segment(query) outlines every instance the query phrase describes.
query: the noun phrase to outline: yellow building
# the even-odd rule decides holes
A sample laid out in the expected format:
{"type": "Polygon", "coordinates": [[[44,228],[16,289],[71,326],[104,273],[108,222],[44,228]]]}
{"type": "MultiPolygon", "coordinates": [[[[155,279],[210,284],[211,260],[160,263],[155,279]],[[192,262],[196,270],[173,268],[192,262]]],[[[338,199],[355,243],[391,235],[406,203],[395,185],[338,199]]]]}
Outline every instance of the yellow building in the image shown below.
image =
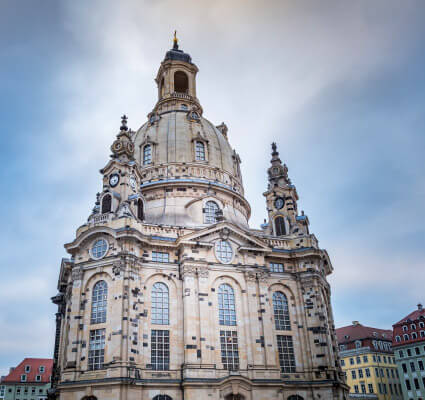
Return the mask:
{"type": "Polygon", "coordinates": [[[392,347],[392,331],[363,326],[358,321],[354,321],[352,325],[340,328],[336,330],[338,343],[340,352],[341,366],[346,376],[348,386],[350,386],[350,398],[388,400],[401,400],[403,399],[399,376],[392,347]]]}

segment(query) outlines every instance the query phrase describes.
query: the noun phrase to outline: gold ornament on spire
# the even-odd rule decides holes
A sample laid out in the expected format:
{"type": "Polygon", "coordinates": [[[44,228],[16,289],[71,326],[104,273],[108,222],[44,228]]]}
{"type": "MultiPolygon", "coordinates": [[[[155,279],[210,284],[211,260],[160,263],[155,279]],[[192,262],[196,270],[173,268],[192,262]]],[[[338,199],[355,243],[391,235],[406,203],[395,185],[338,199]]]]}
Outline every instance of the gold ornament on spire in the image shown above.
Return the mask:
{"type": "Polygon", "coordinates": [[[177,31],[175,29],[174,34],[173,42],[176,44],[178,43],[177,35],[177,31]]]}

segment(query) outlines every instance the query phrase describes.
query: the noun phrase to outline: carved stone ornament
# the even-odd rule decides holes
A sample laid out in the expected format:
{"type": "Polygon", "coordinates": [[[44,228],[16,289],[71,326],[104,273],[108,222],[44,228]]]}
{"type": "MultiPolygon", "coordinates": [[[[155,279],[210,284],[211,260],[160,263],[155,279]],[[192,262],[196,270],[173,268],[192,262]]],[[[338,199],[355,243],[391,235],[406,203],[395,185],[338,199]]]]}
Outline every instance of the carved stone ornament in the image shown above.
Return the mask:
{"type": "Polygon", "coordinates": [[[74,267],[72,270],[71,277],[72,281],[81,281],[83,276],[83,269],[80,267],[74,267]]]}
{"type": "Polygon", "coordinates": [[[126,161],[130,160],[134,160],[134,146],[132,142],[129,130],[127,126],[127,118],[124,114],[122,118],[122,123],[119,134],[118,134],[116,139],[111,146],[111,150],[113,154],[112,157],[115,158],[121,158],[126,161]]]}
{"type": "Polygon", "coordinates": [[[117,217],[126,217],[135,218],[135,217],[132,212],[130,207],[130,203],[127,201],[121,203],[117,211],[117,217]]]}
{"type": "Polygon", "coordinates": [[[116,276],[120,276],[121,274],[125,269],[125,262],[122,260],[114,262],[112,269],[113,274],[116,276]]]}
{"type": "Polygon", "coordinates": [[[198,270],[198,276],[201,278],[208,278],[209,274],[209,271],[207,267],[203,266],[204,267],[199,267],[198,270]]]}
{"type": "Polygon", "coordinates": [[[196,276],[197,270],[196,266],[186,266],[183,268],[182,275],[183,277],[187,277],[191,276],[192,277],[196,276]]]}
{"type": "Polygon", "coordinates": [[[230,234],[230,230],[227,228],[223,228],[220,232],[219,234],[221,239],[223,240],[227,240],[228,239],[230,234]]]}
{"type": "Polygon", "coordinates": [[[245,277],[246,281],[251,282],[255,282],[257,277],[256,278],[256,274],[253,272],[245,272],[245,277]]]}
{"type": "Polygon", "coordinates": [[[262,271],[257,273],[257,277],[260,282],[266,282],[270,275],[269,273],[265,271],[262,271]]]}

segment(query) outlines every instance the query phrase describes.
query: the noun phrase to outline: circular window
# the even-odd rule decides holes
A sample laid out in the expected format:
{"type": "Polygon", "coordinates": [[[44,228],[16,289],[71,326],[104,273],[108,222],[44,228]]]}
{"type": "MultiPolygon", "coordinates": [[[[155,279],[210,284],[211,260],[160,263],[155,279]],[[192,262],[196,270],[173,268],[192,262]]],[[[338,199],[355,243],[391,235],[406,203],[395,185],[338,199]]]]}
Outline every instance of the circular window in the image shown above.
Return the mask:
{"type": "Polygon", "coordinates": [[[228,263],[232,260],[233,256],[233,251],[231,246],[228,241],[222,240],[220,240],[215,243],[215,247],[216,257],[223,263],[228,263]]]}
{"type": "Polygon", "coordinates": [[[106,240],[104,239],[100,239],[96,241],[95,241],[93,245],[92,244],[91,252],[92,258],[97,259],[99,259],[103,257],[106,253],[108,249],[108,244],[106,240]]]}

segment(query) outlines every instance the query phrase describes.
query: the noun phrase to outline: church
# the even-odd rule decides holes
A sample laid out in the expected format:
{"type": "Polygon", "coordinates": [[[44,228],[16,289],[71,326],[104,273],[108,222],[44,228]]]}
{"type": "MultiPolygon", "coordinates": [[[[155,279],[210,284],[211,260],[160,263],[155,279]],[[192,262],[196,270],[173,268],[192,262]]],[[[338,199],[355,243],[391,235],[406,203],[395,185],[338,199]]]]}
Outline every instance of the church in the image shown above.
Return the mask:
{"type": "Polygon", "coordinates": [[[54,368],[50,398],[65,400],[335,400],[346,399],[348,392],[339,363],[330,297],[331,293],[327,277],[333,269],[327,252],[319,247],[317,239],[309,230],[309,218],[297,208],[298,194],[274,143],[264,193],[268,219],[258,230],[249,226],[251,208],[245,197],[239,155],[230,145],[228,127],[223,123],[217,126],[203,117],[203,109],[197,97],[196,84],[197,67],[189,54],[180,50],[176,36],[172,48],[166,53],[155,79],[158,89],[158,100],[142,126],[136,131],[130,130],[125,114],[117,135],[111,146],[111,158],[101,171],[102,185],[87,221],[77,229],[75,240],[64,245],[69,257],[62,260],[58,282],[58,294],[51,299],[57,305],[54,368]]]}

